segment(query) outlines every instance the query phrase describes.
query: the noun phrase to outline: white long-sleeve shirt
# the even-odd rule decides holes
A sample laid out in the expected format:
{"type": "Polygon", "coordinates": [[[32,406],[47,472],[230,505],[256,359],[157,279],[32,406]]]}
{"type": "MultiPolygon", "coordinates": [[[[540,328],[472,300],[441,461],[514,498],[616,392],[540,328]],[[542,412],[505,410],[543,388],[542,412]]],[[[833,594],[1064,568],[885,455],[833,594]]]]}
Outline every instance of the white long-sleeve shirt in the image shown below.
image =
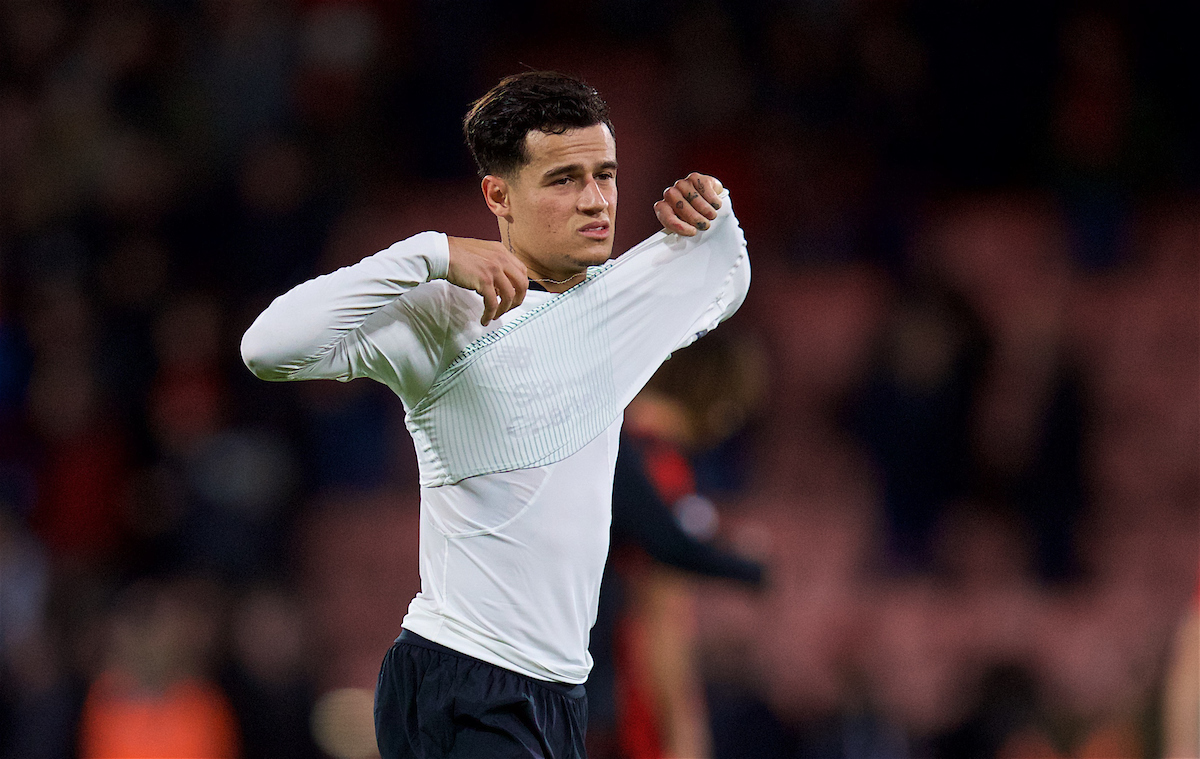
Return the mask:
{"type": "MultiPolygon", "coordinates": [[[[421,485],[420,558],[421,591],[412,601],[402,626],[430,640],[473,657],[535,678],[571,683],[585,682],[592,663],[587,647],[608,547],[612,485],[621,421],[620,412],[596,436],[565,457],[548,464],[475,475],[441,485],[421,485]]],[[[389,386],[401,399],[410,417],[464,350],[489,332],[511,327],[558,296],[531,289],[522,304],[485,327],[478,323],[484,305],[479,294],[448,284],[449,250],[445,235],[425,231],[355,264],[303,283],[275,300],[247,331],[242,342],[243,361],[259,378],[273,380],[372,378],[389,386]]],[[[743,300],[750,278],[742,242],[735,265],[703,314],[678,335],[672,349],[685,345],[732,313],[743,300]]],[[[661,232],[626,254],[675,259],[689,243],[661,232]]],[[[736,227],[727,199],[720,215],[736,227]]],[[[654,298],[655,291],[625,296],[654,298]]]]}

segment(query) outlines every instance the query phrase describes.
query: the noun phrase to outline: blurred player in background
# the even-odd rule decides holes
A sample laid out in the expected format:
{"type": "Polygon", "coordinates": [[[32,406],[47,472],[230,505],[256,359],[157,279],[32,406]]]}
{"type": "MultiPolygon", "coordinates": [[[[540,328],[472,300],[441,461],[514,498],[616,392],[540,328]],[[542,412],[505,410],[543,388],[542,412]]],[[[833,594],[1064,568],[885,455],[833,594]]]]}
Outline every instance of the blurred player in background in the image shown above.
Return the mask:
{"type": "Polygon", "coordinates": [[[702,681],[696,666],[694,591],[688,574],[732,580],[752,589],[762,587],[765,568],[757,562],[719,549],[709,542],[717,532],[717,512],[711,502],[699,495],[692,458],[711,450],[738,431],[756,407],[762,385],[758,358],[751,344],[722,331],[672,355],[628,407],[614,484],[612,541],[591,648],[596,665],[589,680],[589,756],[600,759],[624,756],[643,759],[711,756],[711,739],[702,681]]]}
{"type": "Polygon", "coordinates": [[[1164,731],[1164,756],[1170,759],[1197,759],[1200,755],[1200,586],[1178,627],[1166,675],[1166,686],[1163,715],[1164,731]]]}

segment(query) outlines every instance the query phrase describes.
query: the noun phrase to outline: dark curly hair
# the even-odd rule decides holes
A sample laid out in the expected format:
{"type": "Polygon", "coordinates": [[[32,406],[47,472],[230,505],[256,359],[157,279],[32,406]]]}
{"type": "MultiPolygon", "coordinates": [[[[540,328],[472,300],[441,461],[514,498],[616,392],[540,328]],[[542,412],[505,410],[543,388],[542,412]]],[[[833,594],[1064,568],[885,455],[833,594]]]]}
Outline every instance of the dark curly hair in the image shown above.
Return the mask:
{"type": "Polygon", "coordinates": [[[463,122],[464,135],[482,177],[488,175],[509,176],[530,160],[525,148],[526,135],[536,129],[549,134],[560,134],[570,129],[603,124],[615,135],[606,104],[595,89],[574,77],[550,71],[530,71],[506,77],[472,105],[463,122]]]}

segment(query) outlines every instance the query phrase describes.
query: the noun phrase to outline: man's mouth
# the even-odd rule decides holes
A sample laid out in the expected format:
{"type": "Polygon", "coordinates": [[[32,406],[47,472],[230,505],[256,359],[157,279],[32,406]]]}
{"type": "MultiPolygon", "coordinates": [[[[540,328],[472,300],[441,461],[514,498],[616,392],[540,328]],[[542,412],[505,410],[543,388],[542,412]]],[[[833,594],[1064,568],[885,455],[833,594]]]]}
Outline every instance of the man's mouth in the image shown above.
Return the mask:
{"type": "Polygon", "coordinates": [[[607,239],[610,233],[610,225],[606,222],[593,222],[582,227],[578,230],[580,234],[591,239],[598,240],[603,240],[607,239]]]}

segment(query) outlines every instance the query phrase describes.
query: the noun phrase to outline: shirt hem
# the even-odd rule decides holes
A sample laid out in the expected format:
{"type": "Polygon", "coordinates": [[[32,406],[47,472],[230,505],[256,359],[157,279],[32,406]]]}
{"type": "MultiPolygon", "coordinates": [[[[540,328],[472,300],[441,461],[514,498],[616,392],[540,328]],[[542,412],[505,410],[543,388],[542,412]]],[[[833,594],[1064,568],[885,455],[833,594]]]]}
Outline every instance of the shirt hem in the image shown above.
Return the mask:
{"type": "Polygon", "coordinates": [[[584,684],[590,672],[590,667],[583,670],[582,674],[554,671],[547,668],[535,670],[506,658],[475,641],[454,631],[449,621],[443,617],[423,618],[415,617],[410,613],[404,619],[402,627],[432,642],[464,655],[542,682],[557,683],[572,685],[584,684]]]}

